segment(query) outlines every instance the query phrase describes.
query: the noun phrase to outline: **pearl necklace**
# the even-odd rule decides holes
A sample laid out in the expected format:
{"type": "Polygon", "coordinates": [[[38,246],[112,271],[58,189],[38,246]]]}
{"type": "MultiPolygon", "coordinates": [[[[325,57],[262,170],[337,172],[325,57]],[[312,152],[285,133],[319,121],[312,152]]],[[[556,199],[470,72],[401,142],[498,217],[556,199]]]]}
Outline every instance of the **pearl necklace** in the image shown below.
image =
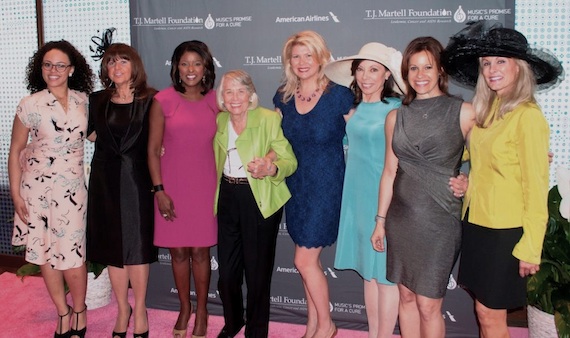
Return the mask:
{"type": "Polygon", "coordinates": [[[312,99],[315,98],[320,90],[320,88],[317,88],[311,95],[306,97],[301,94],[300,92],[300,88],[298,87],[296,91],[297,98],[301,100],[302,101],[311,102],[312,99]]]}

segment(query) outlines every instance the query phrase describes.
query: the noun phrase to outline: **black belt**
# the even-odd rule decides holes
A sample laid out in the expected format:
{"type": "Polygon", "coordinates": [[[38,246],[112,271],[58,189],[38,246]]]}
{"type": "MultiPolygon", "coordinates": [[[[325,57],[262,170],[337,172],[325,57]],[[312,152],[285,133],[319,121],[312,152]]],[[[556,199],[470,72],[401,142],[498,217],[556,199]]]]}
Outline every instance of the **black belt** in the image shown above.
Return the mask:
{"type": "Polygon", "coordinates": [[[243,177],[232,177],[224,175],[222,176],[223,180],[231,184],[248,185],[249,183],[247,178],[243,177]]]}

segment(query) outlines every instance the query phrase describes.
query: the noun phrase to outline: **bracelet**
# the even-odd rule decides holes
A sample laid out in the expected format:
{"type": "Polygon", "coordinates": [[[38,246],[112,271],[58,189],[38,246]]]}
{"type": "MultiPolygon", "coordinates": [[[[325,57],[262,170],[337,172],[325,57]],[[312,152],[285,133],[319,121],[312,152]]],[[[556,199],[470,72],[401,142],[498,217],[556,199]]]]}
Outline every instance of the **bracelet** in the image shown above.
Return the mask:
{"type": "Polygon", "coordinates": [[[375,222],[378,222],[380,220],[385,220],[386,218],[385,216],[377,215],[375,217],[375,222]]]}
{"type": "Polygon", "coordinates": [[[153,186],[153,188],[152,192],[157,193],[155,192],[164,191],[164,186],[161,184],[153,186]]]}

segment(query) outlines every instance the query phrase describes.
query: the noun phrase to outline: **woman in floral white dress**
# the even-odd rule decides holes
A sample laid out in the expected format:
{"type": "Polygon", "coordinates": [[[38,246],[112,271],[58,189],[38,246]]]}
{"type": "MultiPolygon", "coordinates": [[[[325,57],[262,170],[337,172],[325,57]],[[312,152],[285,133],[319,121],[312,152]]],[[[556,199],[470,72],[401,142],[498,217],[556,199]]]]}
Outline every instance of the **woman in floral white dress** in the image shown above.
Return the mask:
{"type": "Polygon", "coordinates": [[[14,120],[8,165],[11,195],[15,208],[13,246],[26,246],[26,261],[40,266],[47,289],[59,315],[54,337],[84,337],[86,329],[86,313],[85,296],[87,275],[85,265],[85,224],[87,194],[83,167],[84,143],[87,125],[87,95],[91,92],[93,74],[84,57],[66,40],[47,43],[34,54],[27,68],[27,87],[31,95],[23,98],[18,106],[14,120]],[[74,306],[67,305],[64,279],[67,283],[74,306]]]}

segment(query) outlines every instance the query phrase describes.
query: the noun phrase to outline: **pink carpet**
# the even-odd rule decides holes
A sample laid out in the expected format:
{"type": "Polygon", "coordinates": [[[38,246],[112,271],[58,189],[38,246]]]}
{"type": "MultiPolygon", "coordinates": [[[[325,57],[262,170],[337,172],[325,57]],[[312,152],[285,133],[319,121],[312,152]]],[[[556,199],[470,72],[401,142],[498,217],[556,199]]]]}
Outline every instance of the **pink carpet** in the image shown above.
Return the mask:
{"type": "MultiPolygon", "coordinates": [[[[12,273],[2,273],[0,277],[0,338],[17,337],[52,337],[55,329],[56,319],[54,310],[41,277],[26,277],[23,282],[12,273]]],[[[117,311],[113,303],[97,309],[88,310],[88,324],[87,337],[110,337],[117,311]]],[[[177,317],[177,313],[172,311],[149,309],[150,337],[170,337],[173,325],[177,317]]],[[[300,337],[304,332],[304,326],[284,323],[271,322],[269,329],[269,338],[279,338],[300,337]]],[[[208,332],[208,337],[216,337],[223,325],[223,319],[218,316],[210,316],[208,332]]],[[[337,337],[342,338],[367,338],[367,332],[339,329],[337,337]]],[[[511,338],[528,338],[527,329],[519,328],[511,328],[511,338]]],[[[133,324],[131,320],[128,332],[132,338],[133,324]]],[[[195,316],[191,317],[190,324],[192,324],[195,316]]],[[[237,337],[243,337],[243,330],[237,337]]]]}

